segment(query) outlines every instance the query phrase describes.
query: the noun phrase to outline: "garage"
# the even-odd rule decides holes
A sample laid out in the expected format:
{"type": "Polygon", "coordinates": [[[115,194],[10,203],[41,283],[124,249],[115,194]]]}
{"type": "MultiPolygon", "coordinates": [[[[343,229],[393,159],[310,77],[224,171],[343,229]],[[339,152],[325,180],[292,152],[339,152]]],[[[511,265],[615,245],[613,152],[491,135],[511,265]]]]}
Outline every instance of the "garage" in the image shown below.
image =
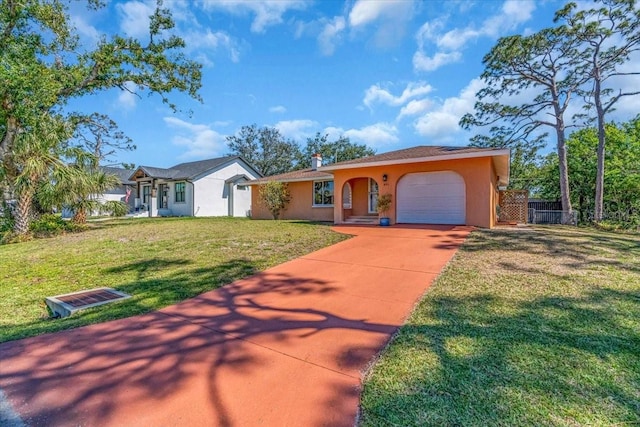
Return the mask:
{"type": "Polygon", "coordinates": [[[441,171],[437,172],[408,173],[399,180],[397,187],[397,223],[454,224],[465,224],[465,216],[466,196],[464,179],[457,173],[452,171],[441,171]]]}

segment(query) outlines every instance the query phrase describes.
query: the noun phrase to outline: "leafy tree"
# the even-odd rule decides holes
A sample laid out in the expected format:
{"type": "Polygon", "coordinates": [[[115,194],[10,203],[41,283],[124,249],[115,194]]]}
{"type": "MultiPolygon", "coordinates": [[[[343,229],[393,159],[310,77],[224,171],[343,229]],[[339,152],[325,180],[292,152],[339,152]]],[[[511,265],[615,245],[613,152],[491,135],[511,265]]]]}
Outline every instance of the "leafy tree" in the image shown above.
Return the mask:
{"type": "Polygon", "coordinates": [[[88,115],[75,114],[71,116],[71,122],[75,124],[75,130],[72,144],[93,154],[96,164],[113,163],[106,160],[113,156],[118,151],[132,151],[137,148],[131,139],[118,129],[117,123],[105,115],[98,113],[93,113],[88,115]]]}
{"type": "Polygon", "coordinates": [[[311,168],[311,156],[318,153],[322,155],[324,165],[342,161],[346,161],[374,155],[376,151],[364,144],[351,143],[348,137],[341,136],[336,141],[328,141],[328,134],[323,135],[319,132],[312,138],[308,138],[305,146],[301,151],[297,164],[299,169],[311,168]]]}
{"type": "Polygon", "coordinates": [[[594,108],[598,134],[597,157],[597,170],[595,194],[594,221],[599,222],[603,217],[603,201],[605,174],[605,157],[606,135],[605,129],[606,115],[612,111],[615,105],[622,97],[639,95],[640,91],[637,87],[627,90],[619,89],[612,78],[629,75],[640,75],[640,71],[623,72],[623,65],[629,62],[633,53],[640,51],[640,9],[636,5],[635,0],[599,0],[601,6],[589,9],[578,10],[576,3],[570,3],[556,13],[555,20],[566,22],[570,37],[578,41],[586,54],[581,57],[581,62],[576,64],[578,70],[591,83],[586,91],[587,108],[594,108]]]}
{"type": "Polygon", "coordinates": [[[226,137],[229,149],[233,154],[241,156],[265,176],[273,175],[288,172],[294,170],[296,165],[296,161],[299,157],[299,147],[295,142],[285,139],[280,133],[278,129],[266,127],[258,128],[256,124],[248,126],[243,126],[237,134],[226,137]]]}
{"type": "Polygon", "coordinates": [[[474,113],[465,115],[459,122],[464,129],[481,126],[490,126],[490,133],[499,136],[507,145],[519,139],[529,140],[534,137],[541,127],[550,127],[555,131],[557,146],[560,190],[562,197],[563,210],[572,211],[568,178],[565,130],[567,126],[565,115],[571,101],[583,83],[580,75],[573,71],[580,58],[576,40],[572,38],[561,28],[543,30],[528,36],[518,35],[500,38],[497,43],[483,59],[485,70],[481,76],[487,86],[478,92],[474,113]],[[526,101],[510,103],[518,95],[526,101]]]}
{"type": "MultiPolygon", "coordinates": [[[[27,170],[35,170],[31,160],[23,155],[29,151],[34,157],[43,160],[42,166],[59,163],[63,144],[70,136],[45,131],[39,123],[42,116],[61,121],[59,112],[69,100],[113,88],[125,89],[133,83],[138,90],[158,94],[174,111],[177,107],[169,101],[168,94],[173,91],[182,91],[197,99],[201,76],[201,65],[187,59],[182,51],[185,45],[182,39],[168,33],[174,25],[169,10],[162,7],[162,1],[158,0],[156,9],[150,17],[149,36],[145,43],[134,38],[115,35],[110,39],[102,38],[93,49],[83,47],[66,11],[66,3],[61,0],[5,0],[0,3],[0,116],[0,178],[17,199],[19,207],[16,211],[15,232],[27,233],[28,215],[34,192],[29,186],[21,184],[27,170]],[[47,144],[38,143],[44,132],[47,144]]],[[[88,9],[97,10],[105,5],[98,0],[87,0],[88,9]]]]}
{"type": "Polygon", "coordinates": [[[494,132],[494,136],[478,135],[471,138],[470,146],[489,148],[510,148],[510,172],[509,189],[523,190],[525,189],[530,191],[534,190],[539,180],[539,172],[538,163],[540,159],[538,154],[540,149],[544,147],[547,134],[540,135],[530,140],[509,140],[507,135],[500,134],[500,132],[494,132]]]}
{"type": "MultiPolygon", "coordinates": [[[[567,140],[569,183],[572,200],[572,204],[578,212],[580,221],[584,222],[593,206],[593,196],[595,177],[595,153],[594,149],[597,144],[597,140],[594,130],[590,129],[581,129],[571,134],[567,140]]],[[[550,153],[543,161],[540,168],[540,180],[538,188],[543,199],[556,200],[560,198],[559,189],[557,185],[558,179],[558,157],[556,153],[550,153]]]]}
{"type": "MultiPolygon", "coordinates": [[[[640,115],[630,121],[620,125],[606,124],[605,130],[609,148],[605,160],[605,173],[604,182],[605,186],[603,218],[636,226],[640,223],[640,161],[640,115]]],[[[591,127],[573,132],[567,140],[569,159],[570,186],[574,204],[579,208],[581,222],[592,221],[595,203],[596,171],[598,136],[597,128],[591,127]]],[[[557,182],[557,155],[551,154],[542,162],[539,186],[542,197],[554,199],[559,196],[555,182],[557,182]]]]}
{"type": "Polygon", "coordinates": [[[269,181],[258,186],[258,194],[260,202],[269,210],[273,217],[273,219],[278,219],[281,211],[284,209],[289,202],[291,198],[287,183],[273,181],[269,181]]]}

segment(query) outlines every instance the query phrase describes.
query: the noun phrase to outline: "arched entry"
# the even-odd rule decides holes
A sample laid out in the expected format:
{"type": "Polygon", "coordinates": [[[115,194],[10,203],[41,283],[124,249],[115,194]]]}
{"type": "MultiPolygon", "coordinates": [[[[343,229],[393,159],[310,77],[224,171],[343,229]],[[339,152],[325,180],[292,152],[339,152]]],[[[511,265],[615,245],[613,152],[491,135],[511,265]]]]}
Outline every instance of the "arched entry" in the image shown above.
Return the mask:
{"type": "Polygon", "coordinates": [[[437,172],[424,172],[407,174],[400,179],[397,185],[397,222],[404,223],[449,224],[465,224],[466,212],[466,195],[464,179],[458,173],[451,171],[441,171],[437,172]]]}
{"type": "Polygon", "coordinates": [[[342,219],[347,223],[376,223],[378,218],[375,208],[378,191],[378,185],[376,181],[368,177],[352,178],[345,182],[342,188],[342,219]]]}

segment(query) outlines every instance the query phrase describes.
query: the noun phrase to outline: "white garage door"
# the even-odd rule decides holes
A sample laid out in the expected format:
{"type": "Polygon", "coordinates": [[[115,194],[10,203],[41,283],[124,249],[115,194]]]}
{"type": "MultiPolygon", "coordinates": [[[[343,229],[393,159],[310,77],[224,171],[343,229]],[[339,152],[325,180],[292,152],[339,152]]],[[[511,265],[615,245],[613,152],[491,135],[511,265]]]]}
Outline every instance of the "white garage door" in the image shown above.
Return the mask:
{"type": "Polygon", "coordinates": [[[465,186],[463,178],[457,173],[449,171],[441,172],[411,173],[402,177],[398,183],[397,192],[397,222],[404,223],[451,224],[465,224],[465,186]]]}

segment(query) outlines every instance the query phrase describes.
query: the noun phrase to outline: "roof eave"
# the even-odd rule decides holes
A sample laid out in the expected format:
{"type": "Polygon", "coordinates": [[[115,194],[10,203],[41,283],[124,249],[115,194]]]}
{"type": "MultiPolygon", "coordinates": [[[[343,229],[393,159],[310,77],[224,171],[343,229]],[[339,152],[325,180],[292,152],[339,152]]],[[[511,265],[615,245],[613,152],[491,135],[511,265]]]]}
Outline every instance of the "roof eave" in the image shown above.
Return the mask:
{"type": "Polygon", "coordinates": [[[265,179],[251,181],[246,183],[246,185],[259,185],[270,181],[287,182],[299,182],[314,181],[326,179],[331,179],[334,177],[328,172],[325,177],[315,177],[301,178],[279,179],[271,179],[273,180],[265,179]]]}
{"type": "Polygon", "coordinates": [[[498,149],[500,150],[484,151],[433,156],[414,158],[367,162],[343,165],[337,164],[320,167],[317,171],[327,172],[335,170],[339,170],[370,167],[395,165],[396,164],[403,164],[427,162],[441,161],[462,159],[483,157],[508,156],[510,155],[510,149],[498,149]]]}

